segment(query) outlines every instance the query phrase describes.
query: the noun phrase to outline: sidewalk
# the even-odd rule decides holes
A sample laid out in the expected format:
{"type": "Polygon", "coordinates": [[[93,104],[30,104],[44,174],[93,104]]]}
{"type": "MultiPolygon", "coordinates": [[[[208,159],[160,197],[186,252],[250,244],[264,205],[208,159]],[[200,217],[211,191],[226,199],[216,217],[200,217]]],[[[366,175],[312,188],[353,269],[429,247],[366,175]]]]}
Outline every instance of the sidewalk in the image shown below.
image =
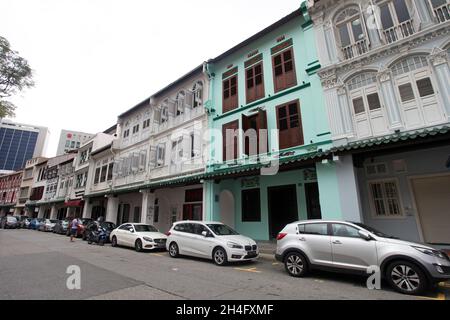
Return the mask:
{"type": "Polygon", "coordinates": [[[276,247],[276,241],[257,241],[257,244],[259,248],[259,250],[261,254],[270,255],[275,255],[276,247]]]}

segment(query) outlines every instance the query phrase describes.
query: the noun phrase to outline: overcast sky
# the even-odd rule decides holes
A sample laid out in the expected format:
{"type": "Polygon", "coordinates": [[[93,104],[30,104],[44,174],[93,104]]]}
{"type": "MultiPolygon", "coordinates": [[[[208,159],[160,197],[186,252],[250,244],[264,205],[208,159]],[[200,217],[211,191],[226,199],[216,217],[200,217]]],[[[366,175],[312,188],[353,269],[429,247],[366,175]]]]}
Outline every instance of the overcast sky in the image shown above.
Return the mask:
{"type": "Polygon", "coordinates": [[[18,107],[14,121],[49,127],[51,134],[46,156],[55,156],[61,128],[94,133],[103,131],[116,123],[117,116],[208,59],[216,56],[298,8],[301,0],[126,0],[1,0],[0,34],[9,40],[12,47],[28,60],[34,71],[35,87],[24,92],[12,100],[18,107]]]}

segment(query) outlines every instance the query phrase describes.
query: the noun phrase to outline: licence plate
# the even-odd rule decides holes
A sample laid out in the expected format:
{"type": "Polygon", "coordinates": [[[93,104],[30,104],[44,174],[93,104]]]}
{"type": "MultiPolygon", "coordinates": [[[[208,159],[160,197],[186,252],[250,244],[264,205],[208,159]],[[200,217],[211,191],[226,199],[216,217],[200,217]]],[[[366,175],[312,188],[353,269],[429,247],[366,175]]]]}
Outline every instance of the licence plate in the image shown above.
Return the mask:
{"type": "Polygon", "coordinates": [[[250,251],[247,253],[247,257],[256,257],[257,255],[256,251],[250,251]]]}

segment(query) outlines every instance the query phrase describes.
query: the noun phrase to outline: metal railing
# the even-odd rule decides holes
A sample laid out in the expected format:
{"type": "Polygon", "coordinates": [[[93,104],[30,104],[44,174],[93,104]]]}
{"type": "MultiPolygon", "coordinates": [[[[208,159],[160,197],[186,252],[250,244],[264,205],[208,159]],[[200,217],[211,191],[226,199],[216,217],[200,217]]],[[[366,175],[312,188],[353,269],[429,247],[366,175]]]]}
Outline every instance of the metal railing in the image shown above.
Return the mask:
{"type": "Polygon", "coordinates": [[[406,38],[414,34],[415,32],[412,19],[410,19],[403,22],[388,29],[383,30],[384,38],[385,36],[385,41],[388,43],[392,43],[399,40],[406,38]]]}
{"type": "Polygon", "coordinates": [[[367,40],[366,39],[362,39],[348,46],[342,48],[342,51],[344,59],[347,60],[357,57],[367,52],[368,52],[367,40]]]}
{"type": "Polygon", "coordinates": [[[433,8],[434,13],[438,23],[442,23],[447,21],[450,20],[450,4],[443,4],[443,5],[433,8]]]}

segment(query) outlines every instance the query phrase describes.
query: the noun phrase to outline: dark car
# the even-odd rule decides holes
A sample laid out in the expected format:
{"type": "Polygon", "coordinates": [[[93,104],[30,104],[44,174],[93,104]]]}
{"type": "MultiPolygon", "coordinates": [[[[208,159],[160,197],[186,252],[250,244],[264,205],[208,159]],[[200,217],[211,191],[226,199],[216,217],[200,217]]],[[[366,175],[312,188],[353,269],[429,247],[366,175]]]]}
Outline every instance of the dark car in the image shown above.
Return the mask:
{"type": "Polygon", "coordinates": [[[66,234],[69,228],[70,221],[68,220],[59,220],[55,225],[54,229],[53,230],[54,233],[62,235],[66,234]]]}
{"type": "Polygon", "coordinates": [[[30,223],[30,227],[29,228],[33,230],[38,230],[40,225],[43,221],[43,219],[41,218],[35,218],[33,219],[32,219],[30,223]]]}
{"type": "Polygon", "coordinates": [[[28,218],[27,216],[15,216],[15,217],[17,220],[19,224],[18,228],[26,228],[26,222],[28,218]]]}
{"type": "Polygon", "coordinates": [[[103,222],[91,221],[86,225],[85,230],[82,237],[84,241],[85,240],[89,239],[89,236],[92,231],[96,231],[98,227],[99,226],[105,229],[107,236],[107,240],[105,241],[109,241],[109,237],[112,230],[116,228],[115,224],[111,222],[103,222]]]}
{"type": "Polygon", "coordinates": [[[16,218],[17,217],[9,216],[4,216],[6,217],[2,217],[0,221],[0,227],[4,229],[15,229],[19,227],[19,224],[16,218]]]}

